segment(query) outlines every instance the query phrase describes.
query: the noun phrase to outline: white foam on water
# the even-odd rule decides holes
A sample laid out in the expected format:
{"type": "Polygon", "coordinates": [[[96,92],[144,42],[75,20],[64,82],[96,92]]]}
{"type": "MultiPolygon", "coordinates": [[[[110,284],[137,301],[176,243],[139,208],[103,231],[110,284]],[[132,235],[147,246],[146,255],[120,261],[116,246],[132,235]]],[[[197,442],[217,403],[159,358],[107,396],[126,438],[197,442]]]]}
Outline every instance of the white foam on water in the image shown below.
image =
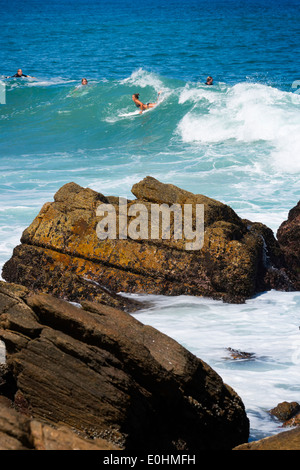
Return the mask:
{"type": "Polygon", "coordinates": [[[276,236],[277,231],[283,221],[287,220],[288,216],[288,211],[276,212],[271,210],[267,211],[258,210],[248,211],[245,209],[238,211],[238,214],[241,218],[249,220],[253,222],[263,223],[272,230],[275,236],[276,236]]]}
{"type": "Polygon", "coordinates": [[[153,73],[144,70],[141,68],[132,73],[131,75],[120,82],[123,85],[133,85],[140,88],[150,87],[154,88],[157,93],[161,91],[165,92],[169,90],[163,83],[158,76],[153,73]]]}
{"type": "Polygon", "coordinates": [[[27,84],[27,86],[35,87],[39,87],[39,86],[43,87],[54,86],[52,85],[68,84],[73,83],[76,81],[74,80],[69,80],[62,77],[56,77],[49,80],[48,79],[44,80],[40,79],[28,79],[27,84]]]}
{"type": "MultiPolygon", "coordinates": [[[[290,124],[289,129],[287,130],[285,135],[278,139],[275,150],[271,154],[271,158],[273,167],[279,172],[296,174],[300,172],[300,140],[299,135],[300,129],[300,125],[290,124]]],[[[298,119],[300,122],[300,114],[298,119]]]]}
{"type": "Polygon", "coordinates": [[[2,275],[2,270],[3,266],[7,260],[11,258],[13,251],[16,246],[20,244],[20,239],[22,234],[25,227],[16,226],[14,227],[1,227],[0,232],[0,280],[3,280],[2,275]]]}
{"type": "Polygon", "coordinates": [[[198,85],[196,86],[192,84],[188,84],[179,92],[179,96],[178,100],[179,104],[183,104],[187,102],[198,103],[206,100],[207,102],[211,103],[215,103],[219,102],[221,98],[220,93],[220,88],[218,88],[202,85],[198,85]]]}
{"type": "Polygon", "coordinates": [[[300,292],[286,293],[270,291],[249,300],[244,305],[233,305],[208,299],[184,296],[174,297],[152,296],[133,296],[137,299],[153,301],[152,307],[141,311],[133,315],[141,322],[152,326],[173,338],[211,366],[241,397],[245,405],[250,422],[252,439],[281,431],[280,424],[270,417],[268,411],[282,401],[299,401],[300,391],[300,335],[299,324],[300,292]],[[254,354],[252,360],[235,360],[231,357],[227,347],[254,354]]]}
{"type": "Polygon", "coordinates": [[[5,362],[5,346],[3,342],[1,340],[0,343],[0,364],[6,363],[5,362]]]}
{"type": "Polygon", "coordinates": [[[179,103],[183,103],[187,100],[192,100],[195,105],[192,110],[188,111],[177,126],[177,132],[185,143],[221,143],[231,139],[243,143],[252,143],[264,141],[270,145],[272,149],[269,155],[269,163],[273,166],[275,171],[293,172],[299,172],[300,168],[299,152],[300,148],[300,120],[299,115],[300,95],[282,91],[265,85],[249,83],[240,83],[228,89],[225,93],[201,88],[194,88],[186,87],[182,92],[179,99],[179,103]],[[203,107],[195,106],[203,99],[209,101],[208,113],[206,107],[204,112],[203,107]]]}
{"type": "Polygon", "coordinates": [[[9,78],[8,77],[6,82],[10,89],[14,88],[29,87],[47,87],[55,85],[71,84],[77,81],[72,80],[61,77],[55,77],[51,79],[46,78],[48,79],[29,77],[24,77],[20,78],[13,77],[9,78]]]}

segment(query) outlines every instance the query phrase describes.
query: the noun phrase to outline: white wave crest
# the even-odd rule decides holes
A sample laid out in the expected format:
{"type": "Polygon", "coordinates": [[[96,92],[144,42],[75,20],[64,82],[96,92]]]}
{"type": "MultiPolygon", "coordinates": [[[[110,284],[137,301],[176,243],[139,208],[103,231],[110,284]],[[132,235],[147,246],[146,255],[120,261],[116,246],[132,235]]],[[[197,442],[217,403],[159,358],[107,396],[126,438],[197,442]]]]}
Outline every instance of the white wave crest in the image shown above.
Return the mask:
{"type": "Polygon", "coordinates": [[[169,90],[164,85],[162,81],[154,73],[148,72],[140,68],[132,73],[131,76],[125,79],[120,82],[123,86],[125,84],[134,85],[141,88],[144,88],[148,86],[154,88],[156,92],[165,91],[169,90]]]}
{"type": "Polygon", "coordinates": [[[250,143],[260,141],[265,141],[274,149],[271,153],[271,163],[279,169],[290,172],[300,171],[300,120],[299,115],[300,95],[281,91],[271,87],[259,84],[240,83],[230,88],[226,92],[210,89],[197,88],[193,89],[184,89],[179,98],[179,104],[191,99],[195,105],[182,119],[178,125],[177,132],[183,141],[189,143],[197,142],[206,143],[222,142],[231,139],[241,142],[250,143]],[[209,102],[209,107],[198,106],[199,101],[204,99],[209,102]]]}

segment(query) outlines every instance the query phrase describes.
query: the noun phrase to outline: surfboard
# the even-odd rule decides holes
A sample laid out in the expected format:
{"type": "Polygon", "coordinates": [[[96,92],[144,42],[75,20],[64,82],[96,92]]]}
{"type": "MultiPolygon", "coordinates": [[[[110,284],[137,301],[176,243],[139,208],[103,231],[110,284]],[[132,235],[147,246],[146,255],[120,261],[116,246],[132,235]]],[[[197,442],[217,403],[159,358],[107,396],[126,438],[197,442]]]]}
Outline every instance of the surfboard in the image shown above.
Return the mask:
{"type": "Polygon", "coordinates": [[[122,117],[129,117],[140,116],[154,109],[155,108],[150,108],[146,110],[145,109],[141,115],[140,110],[132,111],[134,112],[125,113],[121,113],[117,116],[122,117]]]}

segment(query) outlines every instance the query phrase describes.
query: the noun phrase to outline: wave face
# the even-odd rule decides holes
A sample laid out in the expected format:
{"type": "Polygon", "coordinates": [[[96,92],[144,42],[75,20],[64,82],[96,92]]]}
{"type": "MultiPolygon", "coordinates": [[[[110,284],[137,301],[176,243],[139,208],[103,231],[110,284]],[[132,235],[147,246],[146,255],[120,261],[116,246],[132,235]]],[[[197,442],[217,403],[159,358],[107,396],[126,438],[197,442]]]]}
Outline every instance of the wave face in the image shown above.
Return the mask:
{"type": "Polygon", "coordinates": [[[52,194],[63,184],[72,180],[100,191],[130,196],[131,185],[148,174],[197,193],[202,193],[230,204],[241,216],[263,221],[276,229],[298,198],[300,135],[299,109],[300,95],[258,83],[244,82],[233,85],[217,83],[211,87],[199,83],[167,78],[139,68],[125,79],[96,81],[90,81],[87,87],[76,90],[77,83],[71,80],[55,79],[48,81],[26,80],[22,81],[12,80],[7,82],[7,104],[1,108],[1,125],[0,148],[2,173],[1,183],[4,190],[2,212],[10,198],[22,203],[26,190],[29,203],[34,192],[43,198],[43,193],[52,194]],[[155,102],[159,91],[163,92],[156,107],[140,115],[131,98],[132,93],[139,92],[143,102],[155,102]]]}

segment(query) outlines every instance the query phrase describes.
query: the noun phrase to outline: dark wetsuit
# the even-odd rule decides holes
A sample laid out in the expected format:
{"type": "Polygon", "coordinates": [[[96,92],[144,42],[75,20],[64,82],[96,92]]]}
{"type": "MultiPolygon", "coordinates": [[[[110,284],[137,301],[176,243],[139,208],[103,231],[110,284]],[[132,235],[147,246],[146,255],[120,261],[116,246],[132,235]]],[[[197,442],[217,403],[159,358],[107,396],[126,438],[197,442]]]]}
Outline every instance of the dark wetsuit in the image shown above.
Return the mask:
{"type": "Polygon", "coordinates": [[[29,76],[24,74],[20,75],[17,73],[11,77],[13,78],[17,77],[15,78],[19,77],[19,78],[23,77],[27,77],[29,76]]]}

